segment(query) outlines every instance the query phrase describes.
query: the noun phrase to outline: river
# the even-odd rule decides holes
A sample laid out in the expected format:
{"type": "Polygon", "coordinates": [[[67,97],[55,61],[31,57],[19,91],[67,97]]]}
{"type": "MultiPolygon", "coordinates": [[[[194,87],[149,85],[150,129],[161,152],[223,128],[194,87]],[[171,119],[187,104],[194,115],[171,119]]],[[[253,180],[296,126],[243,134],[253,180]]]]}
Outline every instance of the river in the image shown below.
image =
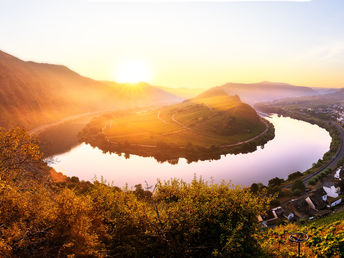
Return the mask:
{"type": "Polygon", "coordinates": [[[140,183],[144,184],[153,185],[157,179],[166,180],[173,178],[180,178],[188,182],[193,179],[194,175],[201,176],[205,179],[217,182],[223,180],[230,181],[235,184],[249,185],[255,182],[261,182],[266,184],[268,180],[274,177],[286,178],[291,173],[297,171],[303,171],[309,168],[330,149],[331,138],[328,132],[324,129],[306,122],[286,117],[280,117],[276,115],[267,118],[275,127],[275,138],[252,153],[236,155],[232,154],[224,155],[219,160],[194,162],[189,165],[185,159],[180,159],[177,165],[166,163],[159,163],[153,158],[148,158],[132,155],[127,159],[122,155],[104,153],[100,150],[84,143],[77,146],[65,153],[54,156],[55,162],[51,165],[56,171],[61,172],[69,176],[76,176],[83,180],[90,180],[103,178],[117,186],[122,187],[127,183],[130,187],[140,183]]]}

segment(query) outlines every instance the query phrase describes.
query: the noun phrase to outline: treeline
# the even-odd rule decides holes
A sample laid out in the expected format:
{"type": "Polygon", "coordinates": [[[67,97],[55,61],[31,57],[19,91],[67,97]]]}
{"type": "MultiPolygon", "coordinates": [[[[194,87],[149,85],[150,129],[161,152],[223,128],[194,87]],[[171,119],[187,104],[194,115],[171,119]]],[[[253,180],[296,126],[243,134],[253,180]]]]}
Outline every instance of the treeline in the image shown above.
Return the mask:
{"type": "Polygon", "coordinates": [[[224,182],[220,184],[208,183],[201,179],[195,179],[189,184],[177,179],[173,179],[167,182],[157,182],[153,189],[144,189],[140,184],[133,189],[114,187],[102,181],[84,182],[75,177],[69,178],[59,183],[54,182],[49,174],[50,169],[43,161],[36,140],[31,138],[24,130],[16,128],[10,130],[0,129],[0,257],[102,257],[106,256],[133,257],[247,257],[265,255],[258,237],[259,228],[256,216],[264,213],[271,201],[266,192],[254,194],[248,189],[233,186],[224,182]]]}
{"type": "Polygon", "coordinates": [[[274,207],[280,205],[280,199],[293,196],[296,197],[301,195],[305,192],[306,188],[305,184],[301,180],[304,174],[299,171],[289,174],[287,179],[285,180],[281,178],[275,177],[269,180],[267,185],[260,183],[253,183],[250,188],[253,193],[258,194],[265,192],[269,194],[274,197],[271,201],[271,206],[274,207]],[[291,184],[290,188],[283,187],[287,184],[291,184]]]}

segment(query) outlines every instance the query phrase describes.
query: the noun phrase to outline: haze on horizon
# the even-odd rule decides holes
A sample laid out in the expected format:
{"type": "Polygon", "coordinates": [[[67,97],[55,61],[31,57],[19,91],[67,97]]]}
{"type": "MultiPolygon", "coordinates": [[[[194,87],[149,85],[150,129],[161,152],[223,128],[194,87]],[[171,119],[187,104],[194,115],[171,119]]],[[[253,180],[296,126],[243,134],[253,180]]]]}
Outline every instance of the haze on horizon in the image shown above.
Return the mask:
{"type": "Polygon", "coordinates": [[[22,59],[48,63],[63,64],[83,75],[100,80],[117,80],[118,68],[129,60],[139,60],[152,73],[146,81],[154,85],[177,87],[206,88],[229,82],[244,82],[273,81],[291,83],[297,85],[327,87],[344,87],[344,31],[343,0],[328,1],[324,0],[303,1],[247,2],[223,2],[141,3],[110,1],[64,0],[55,1],[49,0],[2,0],[0,4],[0,23],[4,25],[0,27],[0,49],[22,59]]]}

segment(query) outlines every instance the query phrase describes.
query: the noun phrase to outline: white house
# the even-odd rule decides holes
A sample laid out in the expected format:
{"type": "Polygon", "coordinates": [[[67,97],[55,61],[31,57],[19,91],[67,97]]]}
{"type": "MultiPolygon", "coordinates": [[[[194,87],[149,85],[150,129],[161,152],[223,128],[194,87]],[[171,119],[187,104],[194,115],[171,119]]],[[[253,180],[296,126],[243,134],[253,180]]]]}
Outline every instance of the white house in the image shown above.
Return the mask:
{"type": "Polygon", "coordinates": [[[338,191],[339,193],[340,189],[336,188],[333,183],[325,182],[323,186],[324,191],[326,192],[328,197],[337,198],[339,196],[338,191]]]}
{"type": "Polygon", "coordinates": [[[341,167],[340,169],[339,167],[335,173],[334,178],[341,180],[340,175],[341,167]]]}

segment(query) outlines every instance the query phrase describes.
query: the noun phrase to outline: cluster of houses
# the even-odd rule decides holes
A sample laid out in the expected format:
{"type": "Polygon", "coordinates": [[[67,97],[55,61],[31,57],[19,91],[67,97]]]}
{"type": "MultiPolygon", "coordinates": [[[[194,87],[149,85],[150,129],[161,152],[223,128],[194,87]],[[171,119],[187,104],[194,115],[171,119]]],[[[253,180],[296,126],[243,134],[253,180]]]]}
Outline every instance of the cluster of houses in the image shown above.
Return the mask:
{"type": "MultiPolygon", "coordinates": [[[[312,191],[305,195],[299,198],[290,200],[278,207],[276,207],[268,211],[266,215],[258,216],[258,220],[266,227],[270,227],[279,224],[282,220],[287,220],[291,222],[296,221],[299,219],[311,219],[315,217],[321,217],[331,213],[331,208],[335,207],[342,203],[342,199],[340,195],[341,191],[338,183],[328,182],[324,182],[322,187],[312,191]]],[[[334,181],[337,182],[341,181],[344,175],[344,169],[338,169],[334,176],[334,181]]]]}
{"type": "Polygon", "coordinates": [[[343,125],[344,125],[344,105],[342,104],[332,104],[332,105],[316,107],[312,108],[301,109],[301,111],[313,112],[315,113],[326,114],[330,115],[330,117],[337,121],[339,123],[343,125]]]}

